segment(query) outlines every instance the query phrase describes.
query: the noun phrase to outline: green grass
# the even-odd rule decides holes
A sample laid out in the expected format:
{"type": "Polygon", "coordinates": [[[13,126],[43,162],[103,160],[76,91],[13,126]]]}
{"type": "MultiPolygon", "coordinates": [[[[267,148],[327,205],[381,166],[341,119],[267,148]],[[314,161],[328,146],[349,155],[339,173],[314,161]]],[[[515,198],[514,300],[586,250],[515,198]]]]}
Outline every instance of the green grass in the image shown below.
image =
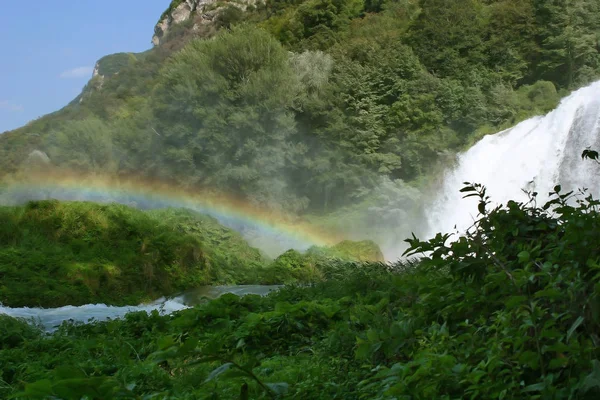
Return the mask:
{"type": "Polygon", "coordinates": [[[36,306],[51,307],[92,303],[104,303],[114,305],[132,305],[202,285],[217,284],[306,283],[323,280],[319,266],[333,259],[360,260],[369,255],[381,256],[378,246],[371,242],[343,242],[331,248],[324,248],[304,254],[291,250],[272,261],[247,243],[240,234],[219,224],[214,218],[183,209],[165,209],[142,211],[120,204],[99,204],[88,202],[35,201],[19,207],[0,207],[0,303],[9,306],[36,306]],[[293,254],[294,262],[290,262],[289,254],[293,254]]]}
{"type": "Polygon", "coordinates": [[[57,306],[100,302],[119,305],[134,304],[195,286],[213,283],[245,283],[260,279],[256,276],[265,261],[257,250],[249,246],[237,233],[223,227],[213,218],[181,210],[164,210],[145,212],[115,204],[103,205],[85,202],[38,201],[19,207],[0,207],[0,302],[9,306],[57,306]]]}

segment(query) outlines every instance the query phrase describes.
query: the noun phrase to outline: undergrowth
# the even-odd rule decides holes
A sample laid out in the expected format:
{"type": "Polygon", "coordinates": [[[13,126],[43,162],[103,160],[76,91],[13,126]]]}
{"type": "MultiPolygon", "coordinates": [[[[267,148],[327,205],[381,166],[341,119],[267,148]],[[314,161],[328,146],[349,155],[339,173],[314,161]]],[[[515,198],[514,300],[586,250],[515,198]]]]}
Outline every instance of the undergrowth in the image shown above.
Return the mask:
{"type": "Polygon", "coordinates": [[[128,314],[124,319],[90,324],[65,324],[51,337],[13,321],[9,334],[2,335],[0,396],[17,398],[230,399],[271,398],[310,399],[596,399],[600,394],[599,330],[600,234],[599,202],[585,193],[563,193],[557,185],[548,203],[538,207],[535,192],[528,203],[513,202],[491,209],[484,187],[469,183],[462,192],[479,198],[480,218],[465,236],[449,242],[450,236],[440,234],[428,241],[410,238],[408,255],[421,255],[417,261],[394,264],[350,262],[339,260],[321,268],[325,281],[309,286],[289,286],[265,297],[229,295],[167,317],[143,312],[128,314]]]}

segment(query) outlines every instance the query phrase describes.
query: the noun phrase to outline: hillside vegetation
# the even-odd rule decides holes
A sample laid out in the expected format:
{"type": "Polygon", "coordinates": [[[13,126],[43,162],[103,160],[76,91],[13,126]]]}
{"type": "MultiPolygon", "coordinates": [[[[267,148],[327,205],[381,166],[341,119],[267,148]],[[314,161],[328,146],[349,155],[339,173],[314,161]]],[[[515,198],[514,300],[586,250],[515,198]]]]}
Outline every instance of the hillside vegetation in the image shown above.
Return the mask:
{"type": "Polygon", "coordinates": [[[133,305],[200,286],[212,284],[309,283],[323,280],[322,265],[335,260],[383,260],[379,246],[372,242],[342,242],[336,246],[310,249],[305,255],[292,249],[271,261],[258,250],[248,245],[239,233],[220,225],[214,218],[181,209],[165,209],[141,211],[122,205],[84,202],[34,201],[18,207],[0,207],[0,304],[13,307],[30,306],[53,307],[94,303],[103,303],[113,305],[133,305]]]}
{"type": "Polygon", "coordinates": [[[598,1],[578,0],[567,2],[520,0],[313,0],[260,2],[246,11],[223,13],[210,28],[193,29],[193,20],[173,26],[163,44],[142,55],[121,54],[105,59],[100,66],[111,73],[101,83],[92,79],[81,99],[58,112],[0,136],[0,174],[10,174],[22,168],[31,150],[45,151],[54,165],[69,169],[110,174],[139,174],[169,180],[188,187],[203,186],[235,195],[260,206],[297,215],[321,215],[374,200],[384,179],[402,188],[401,180],[417,184],[436,170],[436,164],[481,136],[553,108],[561,95],[600,76],[598,1]]]}
{"type": "Polygon", "coordinates": [[[371,263],[328,262],[322,271],[327,281],[308,287],[287,287],[266,297],[229,295],[168,317],[142,312],[129,314],[122,320],[75,325],[65,323],[50,338],[23,321],[0,316],[0,397],[15,394],[16,399],[148,399],[253,399],[272,398],[305,399],[596,399],[600,394],[600,343],[597,332],[600,328],[599,201],[581,197],[579,204],[569,205],[572,194],[562,192],[558,186],[548,204],[538,208],[533,201],[524,204],[512,202],[489,211],[484,187],[469,185],[463,192],[480,197],[480,217],[467,236],[450,244],[442,233],[430,241],[409,240],[411,254],[430,252],[417,263],[389,265],[371,263]]]}
{"type": "Polygon", "coordinates": [[[213,283],[242,283],[256,280],[266,264],[258,250],[251,248],[237,233],[221,226],[212,218],[189,212],[175,210],[143,212],[116,204],[104,205],[82,202],[39,201],[20,207],[0,207],[0,303],[9,306],[40,306],[47,307],[93,303],[124,305],[136,304],[198,286],[213,283]]]}
{"type": "MultiPolygon", "coordinates": [[[[65,323],[50,335],[31,322],[0,315],[0,399],[342,399],[346,400],[511,399],[596,399],[600,397],[600,202],[585,193],[565,193],[556,185],[547,204],[538,204],[533,192],[526,203],[509,202],[492,210],[484,186],[467,183],[461,192],[479,200],[477,221],[460,239],[443,232],[427,240],[407,238],[409,261],[385,265],[374,241],[342,242],[330,248],[313,247],[302,253],[291,249],[271,261],[215,220],[183,210],[141,211],[114,204],[44,201],[0,209],[0,300],[5,305],[56,305],[89,303],[130,304],[210,283],[284,283],[289,285],[265,297],[228,295],[170,315],[131,313],[122,319],[86,324],[65,323]]],[[[245,13],[227,7],[211,24],[195,30],[193,19],[171,27],[159,46],[144,54],[109,56],[100,64],[107,76],[92,79],[79,99],[58,112],[0,136],[0,173],[8,182],[25,180],[32,170],[70,171],[116,177],[141,175],[179,184],[187,189],[206,187],[267,210],[350,232],[357,226],[371,239],[378,228],[409,223],[422,205],[421,187],[453,153],[485,134],[554,108],[562,95],[600,76],[600,3],[596,0],[275,0],[249,7],[245,13]]],[[[598,161],[598,153],[588,149],[583,155],[598,161]]],[[[182,1],[174,0],[167,13],[182,1]]]]}

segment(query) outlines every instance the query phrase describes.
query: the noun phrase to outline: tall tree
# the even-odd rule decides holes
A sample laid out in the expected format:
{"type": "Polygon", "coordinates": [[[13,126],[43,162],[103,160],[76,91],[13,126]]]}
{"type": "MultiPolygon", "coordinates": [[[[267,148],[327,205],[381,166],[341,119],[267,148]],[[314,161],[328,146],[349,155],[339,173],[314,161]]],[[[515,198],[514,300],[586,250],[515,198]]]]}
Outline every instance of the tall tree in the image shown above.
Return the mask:
{"type": "Polygon", "coordinates": [[[600,72],[600,51],[599,40],[600,24],[598,20],[600,6],[596,0],[534,0],[538,30],[537,39],[540,48],[539,60],[535,66],[535,79],[545,79],[557,82],[560,86],[569,88],[573,86],[580,73],[590,69],[600,72]]]}
{"type": "Polygon", "coordinates": [[[290,66],[289,55],[274,38],[265,32],[255,28],[244,26],[223,34],[210,41],[198,40],[189,44],[168,63],[161,73],[160,82],[156,92],[155,114],[160,122],[167,164],[175,177],[187,184],[200,183],[245,196],[272,208],[284,206],[296,211],[304,207],[305,203],[286,190],[286,155],[291,137],[295,132],[295,121],[290,109],[297,97],[300,86],[296,75],[290,66]]]}
{"type": "Polygon", "coordinates": [[[91,118],[79,121],[70,121],[63,124],[61,128],[50,133],[46,139],[46,147],[51,160],[54,164],[74,169],[78,172],[89,171],[108,173],[114,172],[116,167],[113,149],[113,144],[111,128],[99,119],[91,118]]]}
{"type": "Polygon", "coordinates": [[[429,71],[440,77],[465,75],[485,62],[483,35],[485,24],[482,11],[483,5],[477,0],[421,0],[421,12],[409,31],[406,43],[411,46],[429,71]]]}

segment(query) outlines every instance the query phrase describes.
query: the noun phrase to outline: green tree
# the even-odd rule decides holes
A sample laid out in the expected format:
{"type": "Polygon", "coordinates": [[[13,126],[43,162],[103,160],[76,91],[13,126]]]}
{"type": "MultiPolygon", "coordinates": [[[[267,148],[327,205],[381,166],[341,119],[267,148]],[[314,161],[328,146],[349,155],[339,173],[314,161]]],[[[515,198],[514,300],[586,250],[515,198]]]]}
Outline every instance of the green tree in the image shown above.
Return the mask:
{"type": "Polygon", "coordinates": [[[504,0],[494,2],[489,6],[486,36],[487,67],[492,69],[499,74],[504,83],[514,87],[529,74],[528,67],[535,58],[538,48],[535,41],[536,29],[535,10],[531,1],[513,0],[504,0]]]}
{"type": "Polygon", "coordinates": [[[50,158],[54,164],[73,169],[79,172],[90,171],[109,173],[115,171],[115,162],[111,128],[100,119],[91,118],[78,121],[70,121],[63,124],[60,129],[52,132],[46,139],[46,146],[50,158]]]}
{"type": "Polygon", "coordinates": [[[155,115],[159,121],[163,140],[165,162],[175,178],[186,184],[200,183],[245,196],[265,206],[286,208],[297,211],[305,206],[305,201],[286,191],[285,167],[291,137],[295,132],[294,115],[289,109],[298,97],[299,83],[289,63],[289,56],[277,41],[264,31],[246,25],[222,34],[212,41],[195,40],[169,62],[162,71],[154,103],[155,115]]]}
{"type": "Polygon", "coordinates": [[[558,1],[536,0],[535,5],[538,29],[537,40],[540,47],[539,61],[535,65],[535,78],[551,80],[563,87],[570,88],[578,78],[580,73],[589,74],[589,69],[597,72],[600,65],[600,52],[599,39],[600,23],[598,17],[600,6],[596,0],[562,0],[558,1]]]}
{"type": "Polygon", "coordinates": [[[438,76],[466,76],[468,72],[485,63],[486,59],[483,38],[485,23],[483,16],[483,6],[479,0],[421,0],[421,13],[410,28],[406,43],[410,45],[428,70],[438,76]]]}

